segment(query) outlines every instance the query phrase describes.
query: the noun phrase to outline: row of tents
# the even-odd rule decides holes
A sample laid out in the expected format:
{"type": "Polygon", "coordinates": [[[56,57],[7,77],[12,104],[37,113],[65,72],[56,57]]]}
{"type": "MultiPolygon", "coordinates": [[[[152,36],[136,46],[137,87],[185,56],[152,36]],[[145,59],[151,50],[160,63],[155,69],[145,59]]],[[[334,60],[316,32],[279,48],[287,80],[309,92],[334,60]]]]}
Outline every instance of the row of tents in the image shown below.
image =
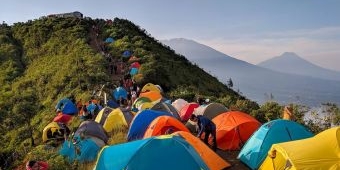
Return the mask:
{"type": "MultiPolygon", "coordinates": [[[[187,122],[191,114],[204,115],[211,119],[217,126],[217,140],[218,148],[225,150],[241,150],[238,158],[250,168],[253,169],[258,169],[264,162],[272,145],[278,144],[285,142],[294,141],[313,137],[313,134],[303,126],[293,121],[278,119],[280,120],[274,120],[263,125],[262,125],[254,118],[248,114],[236,111],[228,112],[226,107],[218,103],[211,103],[208,105],[201,106],[197,103],[192,102],[190,103],[182,99],[178,99],[171,103],[162,103],[162,98],[158,89],[152,84],[147,84],[149,94],[154,97],[140,97],[134,104],[135,107],[139,108],[129,130],[128,137],[128,141],[140,140],[145,139],[153,135],[159,135],[166,132],[170,127],[175,131],[188,131],[184,127],[183,129],[180,122],[187,122]],[[157,104],[167,109],[160,109],[160,111],[164,111],[173,114],[167,114],[150,111],[157,104]],[[157,122],[158,119],[165,120],[172,123],[164,123],[166,128],[160,126],[157,122]],[[156,129],[157,132],[151,133],[149,128],[156,129]],[[154,100],[159,103],[153,104],[154,100]],[[175,117],[178,121],[174,121],[175,117]]],[[[187,126],[190,130],[190,120],[187,126]]],[[[334,159],[339,161],[339,157],[334,159]]]]}
{"type": "MultiPolygon", "coordinates": [[[[339,168],[340,153],[339,149],[340,133],[339,128],[333,128],[319,134],[314,137],[310,131],[300,124],[293,121],[280,119],[271,121],[262,125],[254,118],[246,113],[235,111],[229,111],[224,105],[217,103],[211,103],[207,105],[200,105],[180,99],[170,102],[163,97],[161,88],[150,83],[143,87],[140,95],[133,105],[134,112],[130,113],[117,108],[116,109],[107,107],[102,109],[94,122],[102,127],[97,129],[103,131],[103,135],[113,133],[115,128],[124,128],[128,130],[127,139],[129,142],[117,145],[107,146],[105,139],[88,133],[77,132],[77,136],[73,142],[69,141],[64,143],[63,148],[68,147],[68,150],[59,152],[65,156],[69,155],[70,160],[87,161],[94,160],[98,152],[96,169],[113,169],[123,167],[131,169],[136,168],[139,160],[145,162],[145,168],[151,168],[162,169],[166,167],[179,168],[167,164],[180,154],[183,155],[192,155],[181,159],[188,161],[189,159],[192,167],[203,169],[220,169],[209,167],[206,159],[204,164],[197,163],[197,159],[202,159],[202,157],[196,159],[193,153],[188,151],[193,145],[184,142],[189,142],[185,138],[183,143],[183,135],[177,135],[180,133],[189,135],[193,132],[194,126],[187,118],[192,114],[205,115],[215,123],[217,128],[217,145],[219,149],[226,150],[241,150],[238,156],[238,158],[251,169],[301,169],[307,168],[335,169],[339,168]],[[76,150],[75,147],[81,147],[83,155],[70,155],[69,150],[76,150]],[[149,159],[156,153],[162,153],[162,158],[146,160],[143,154],[150,155],[149,159]],[[168,144],[186,146],[184,150],[179,146],[172,149],[173,153],[169,153],[165,148],[171,148],[168,144]],[[90,151],[95,151],[93,155],[86,153],[90,151]],[[96,147],[89,147],[90,144],[98,146],[96,147]],[[322,137],[328,140],[321,140],[322,137]],[[102,141],[98,143],[98,138],[102,141]],[[325,144],[325,142],[330,143],[330,145],[325,144]],[[322,154],[317,154],[316,150],[322,154]],[[324,162],[317,164],[314,162],[324,162]],[[303,148],[298,150],[296,147],[303,148]],[[312,145],[308,144],[312,141],[312,145]]],[[[224,168],[231,166],[225,160],[224,168]]],[[[205,144],[198,140],[200,142],[209,149],[205,144]]],[[[197,148],[194,153],[199,151],[197,148]]],[[[88,128],[92,126],[86,125],[88,128]]]]}

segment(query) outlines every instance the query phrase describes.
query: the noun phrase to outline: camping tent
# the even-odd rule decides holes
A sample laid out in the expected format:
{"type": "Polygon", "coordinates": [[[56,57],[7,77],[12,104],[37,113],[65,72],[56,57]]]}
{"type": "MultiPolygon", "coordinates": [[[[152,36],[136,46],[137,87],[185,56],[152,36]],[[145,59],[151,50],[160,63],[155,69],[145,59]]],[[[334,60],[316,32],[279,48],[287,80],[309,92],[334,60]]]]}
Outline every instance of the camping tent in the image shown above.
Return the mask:
{"type": "Polygon", "coordinates": [[[59,154],[67,158],[69,162],[73,162],[73,161],[77,160],[82,163],[85,162],[94,161],[96,158],[99,151],[102,146],[97,144],[95,138],[91,137],[89,137],[79,141],[75,144],[74,145],[73,141],[65,140],[62,146],[59,151],[59,154]]]}
{"type": "Polygon", "coordinates": [[[137,74],[138,74],[138,70],[139,72],[138,68],[131,68],[129,73],[131,76],[132,77],[137,74]]]}
{"type": "Polygon", "coordinates": [[[189,121],[188,120],[194,111],[195,108],[199,107],[199,104],[197,103],[192,102],[187,104],[179,111],[179,112],[181,119],[181,120],[185,122],[185,121],[189,121]]]}
{"type": "Polygon", "coordinates": [[[144,134],[148,127],[151,122],[156,118],[163,115],[172,116],[172,114],[165,112],[158,111],[152,110],[144,110],[142,111],[134,117],[130,125],[130,127],[127,136],[128,141],[139,139],[143,138],[144,134]]]}
{"type": "Polygon", "coordinates": [[[108,139],[108,138],[102,125],[94,121],[83,121],[79,126],[75,133],[75,136],[91,136],[96,137],[100,139],[106,143],[107,143],[108,139]]]}
{"type": "Polygon", "coordinates": [[[184,170],[208,170],[208,167],[192,146],[181,137],[177,136],[163,135],[165,136],[154,137],[135,141],[122,144],[114,145],[107,147],[103,148],[97,161],[96,166],[94,169],[99,170],[123,170],[121,169],[137,170],[141,169],[146,170],[160,169],[165,170],[186,169],[184,170]]]}
{"type": "Polygon", "coordinates": [[[149,124],[149,125],[147,129],[144,134],[144,138],[147,138],[153,136],[157,136],[166,134],[170,134],[177,131],[184,131],[189,132],[189,131],[184,124],[175,118],[174,117],[166,116],[160,116],[156,118],[149,124]]]}
{"type": "Polygon", "coordinates": [[[66,124],[72,119],[72,115],[62,114],[63,113],[58,113],[58,115],[52,120],[55,122],[63,123],[66,124]]]}
{"type": "Polygon", "coordinates": [[[205,116],[211,120],[215,117],[220,114],[228,111],[228,109],[223,105],[219,103],[211,103],[207,105],[202,105],[195,109],[194,112],[195,115],[203,115],[205,116]]]}
{"type": "Polygon", "coordinates": [[[113,95],[115,99],[116,100],[127,99],[127,91],[122,87],[118,87],[113,91],[113,95]]]}
{"type": "Polygon", "coordinates": [[[173,106],[179,111],[187,104],[189,103],[183,99],[179,98],[180,99],[177,99],[173,102],[172,103],[173,106]]]}
{"type": "Polygon", "coordinates": [[[253,133],[254,132],[259,128],[261,124],[256,119],[249,115],[245,113],[238,111],[230,111],[221,114],[214,118],[213,121],[215,123],[216,127],[216,132],[217,144],[218,148],[222,149],[223,150],[235,150],[240,149],[242,145],[246,142],[253,133]]]}
{"type": "Polygon", "coordinates": [[[150,99],[152,103],[153,102],[156,103],[160,101],[162,98],[162,94],[161,96],[160,92],[154,91],[148,91],[146,92],[141,93],[140,92],[139,97],[146,97],[150,99]]]}
{"type": "Polygon", "coordinates": [[[141,60],[139,58],[135,56],[131,56],[128,61],[129,63],[137,61],[141,60]]]}
{"type": "Polygon", "coordinates": [[[105,42],[108,43],[113,43],[114,41],[115,40],[111,37],[109,37],[105,39],[105,42]]]}
{"type": "Polygon", "coordinates": [[[297,170],[303,169],[310,170],[314,169],[327,170],[340,170],[340,126],[334,127],[324,131],[310,138],[282,143],[274,144],[269,151],[268,155],[259,169],[263,170],[270,169],[286,169],[297,170]]]}
{"type": "Polygon", "coordinates": [[[134,102],[132,106],[132,108],[139,108],[141,104],[149,102],[151,102],[151,100],[149,98],[145,97],[138,97],[134,102]]]}
{"type": "Polygon", "coordinates": [[[107,106],[111,108],[115,108],[114,109],[119,107],[119,104],[116,102],[112,100],[108,100],[107,102],[107,106]]]}
{"type": "Polygon", "coordinates": [[[43,142],[46,142],[51,139],[59,139],[64,140],[64,135],[66,132],[66,134],[70,133],[70,131],[67,127],[66,124],[64,127],[60,126],[57,122],[52,122],[45,126],[45,128],[43,130],[42,138],[43,142]]]}
{"type": "Polygon", "coordinates": [[[59,100],[55,107],[56,110],[60,110],[63,114],[73,115],[78,113],[78,110],[75,104],[69,99],[68,98],[64,98],[64,99],[59,100]]]}
{"type": "Polygon", "coordinates": [[[99,112],[95,120],[97,122],[101,124],[107,133],[109,133],[113,131],[113,130],[117,128],[120,129],[128,126],[127,122],[123,113],[120,109],[121,108],[114,109],[110,109],[112,108],[105,107],[99,112]]]}
{"type": "Polygon", "coordinates": [[[127,50],[123,52],[122,56],[126,58],[130,57],[131,56],[131,52],[128,50],[127,50]]]}
{"type": "Polygon", "coordinates": [[[145,84],[141,90],[141,93],[151,91],[155,91],[160,93],[161,92],[159,88],[155,85],[151,83],[146,83],[148,84],[145,84]]]}
{"type": "Polygon", "coordinates": [[[313,136],[311,132],[303,126],[295,122],[281,119],[279,119],[268,122],[260,127],[247,142],[239,153],[238,158],[252,169],[257,169],[265,158],[272,144],[289,141],[307,138],[313,136]]]}
{"type": "Polygon", "coordinates": [[[130,66],[130,68],[135,68],[139,69],[141,66],[139,62],[133,62],[130,66]]]}
{"type": "Polygon", "coordinates": [[[155,110],[168,112],[172,114],[176,119],[180,120],[180,117],[178,112],[171,104],[163,102],[159,102],[157,103],[150,108],[153,110],[155,110]]]}
{"type": "Polygon", "coordinates": [[[175,135],[183,137],[189,144],[191,144],[201,157],[207,165],[208,166],[210,170],[220,170],[231,166],[230,164],[223,159],[212,150],[203,142],[199,139],[191,134],[192,133],[181,131],[179,131],[174,133],[171,135],[175,135]]]}

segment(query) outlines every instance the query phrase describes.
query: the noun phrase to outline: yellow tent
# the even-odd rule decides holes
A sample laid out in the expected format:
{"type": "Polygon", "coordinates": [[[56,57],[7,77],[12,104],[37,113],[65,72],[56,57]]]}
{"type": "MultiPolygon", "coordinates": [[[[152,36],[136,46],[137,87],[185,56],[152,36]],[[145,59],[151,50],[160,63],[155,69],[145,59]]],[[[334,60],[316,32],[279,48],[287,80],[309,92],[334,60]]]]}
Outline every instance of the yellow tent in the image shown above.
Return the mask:
{"type": "Polygon", "coordinates": [[[145,84],[141,90],[141,93],[151,91],[159,92],[160,93],[161,92],[159,88],[155,85],[151,83],[146,83],[148,84],[145,84]]]}
{"type": "Polygon", "coordinates": [[[324,131],[313,137],[301,140],[294,141],[275,144],[271,147],[265,160],[259,169],[262,170],[266,170],[270,169],[277,170],[312,170],[316,169],[325,170],[340,170],[340,127],[335,127],[324,131]]]}
{"type": "MultiPolygon", "coordinates": [[[[97,116],[95,120],[96,122],[101,123],[106,132],[108,133],[112,132],[115,128],[126,127],[128,126],[127,122],[123,113],[119,108],[115,108],[117,109],[113,109],[107,116],[105,113],[105,111],[100,111],[97,116]],[[105,119],[105,121],[101,120],[104,119],[105,119]]],[[[103,110],[106,108],[102,109],[103,110]]]]}
{"type": "Polygon", "coordinates": [[[45,142],[49,139],[53,138],[57,135],[60,135],[61,134],[60,129],[60,127],[57,122],[52,122],[50,123],[43,129],[43,133],[42,138],[43,142],[45,142]]]}

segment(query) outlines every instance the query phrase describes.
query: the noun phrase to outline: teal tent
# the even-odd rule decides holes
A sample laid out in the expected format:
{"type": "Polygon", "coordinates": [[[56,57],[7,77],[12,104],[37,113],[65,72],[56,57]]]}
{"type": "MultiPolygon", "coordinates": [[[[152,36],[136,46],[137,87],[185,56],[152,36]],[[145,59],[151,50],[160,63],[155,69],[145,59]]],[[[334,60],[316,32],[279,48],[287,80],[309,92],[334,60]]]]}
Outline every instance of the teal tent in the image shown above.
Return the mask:
{"type": "Polygon", "coordinates": [[[175,170],[179,169],[192,170],[204,170],[209,169],[202,159],[192,146],[181,137],[180,136],[162,135],[164,136],[153,137],[117,145],[114,145],[103,148],[100,154],[94,169],[99,170],[120,170],[124,169],[133,170],[153,170],[157,169],[166,170],[175,170]]]}
{"type": "Polygon", "coordinates": [[[107,37],[109,38],[106,38],[105,42],[108,43],[113,43],[114,41],[115,40],[111,37],[107,37]]]}
{"type": "Polygon", "coordinates": [[[262,163],[266,157],[269,150],[272,145],[273,144],[290,141],[308,138],[314,136],[308,129],[301,125],[293,121],[280,119],[279,119],[268,122],[260,127],[249,139],[243,147],[238,156],[238,158],[252,169],[257,169],[262,163]]]}
{"type": "Polygon", "coordinates": [[[131,68],[129,73],[132,77],[137,74],[138,74],[138,70],[139,72],[138,68],[131,68]]]}
{"type": "Polygon", "coordinates": [[[59,154],[63,156],[70,162],[76,161],[76,160],[82,163],[84,162],[88,162],[93,161],[96,159],[97,155],[101,148],[101,146],[98,146],[96,142],[93,138],[87,138],[85,139],[79,139],[77,143],[76,144],[71,141],[67,140],[65,140],[62,146],[59,151],[59,154]],[[78,153],[77,151],[78,149],[78,153]]]}

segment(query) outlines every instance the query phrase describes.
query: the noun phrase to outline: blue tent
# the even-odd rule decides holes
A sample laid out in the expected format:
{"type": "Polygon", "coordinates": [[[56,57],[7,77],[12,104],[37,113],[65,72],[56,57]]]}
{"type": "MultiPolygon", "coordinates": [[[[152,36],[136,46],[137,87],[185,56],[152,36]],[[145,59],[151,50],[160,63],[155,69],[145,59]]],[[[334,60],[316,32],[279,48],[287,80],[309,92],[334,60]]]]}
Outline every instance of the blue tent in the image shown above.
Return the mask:
{"type": "Polygon", "coordinates": [[[127,99],[127,91],[122,87],[118,87],[113,91],[113,95],[115,99],[116,100],[120,100],[120,98],[127,99]]]}
{"type": "Polygon", "coordinates": [[[115,40],[111,37],[107,37],[109,38],[106,38],[105,42],[108,43],[113,43],[114,41],[115,40]]]}
{"type": "Polygon", "coordinates": [[[268,122],[260,127],[249,139],[243,147],[238,156],[238,158],[252,169],[257,169],[262,163],[266,157],[269,150],[272,145],[273,144],[290,141],[302,139],[312,137],[313,135],[308,129],[301,125],[295,122],[287,120],[279,119],[268,122]]]}
{"type": "Polygon", "coordinates": [[[162,136],[149,138],[112,146],[106,147],[102,150],[97,161],[96,166],[94,169],[99,170],[123,170],[121,169],[138,170],[142,169],[145,170],[151,170],[155,169],[170,170],[182,169],[189,170],[205,170],[209,169],[202,159],[192,146],[181,137],[177,136],[164,135],[162,136]]]}
{"type": "Polygon", "coordinates": [[[59,100],[56,106],[55,107],[56,110],[61,110],[63,114],[73,115],[79,112],[78,111],[78,110],[76,106],[70,99],[66,98],[59,100]]]}
{"type": "Polygon", "coordinates": [[[122,56],[127,58],[131,56],[132,55],[130,51],[126,50],[127,51],[124,51],[122,55],[124,55],[122,56]]]}
{"type": "Polygon", "coordinates": [[[119,107],[119,106],[116,102],[112,100],[108,100],[107,102],[107,106],[114,109],[119,107]]]}
{"type": "Polygon", "coordinates": [[[131,76],[132,77],[137,74],[138,74],[138,68],[131,68],[130,71],[130,73],[129,73],[131,76]]]}
{"type": "Polygon", "coordinates": [[[146,109],[148,110],[144,110],[135,116],[132,121],[130,125],[130,127],[127,136],[128,141],[139,139],[142,139],[146,130],[151,122],[156,118],[160,116],[161,116],[165,115],[174,117],[173,116],[171,113],[159,111],[152,110],[146,109]]]}

